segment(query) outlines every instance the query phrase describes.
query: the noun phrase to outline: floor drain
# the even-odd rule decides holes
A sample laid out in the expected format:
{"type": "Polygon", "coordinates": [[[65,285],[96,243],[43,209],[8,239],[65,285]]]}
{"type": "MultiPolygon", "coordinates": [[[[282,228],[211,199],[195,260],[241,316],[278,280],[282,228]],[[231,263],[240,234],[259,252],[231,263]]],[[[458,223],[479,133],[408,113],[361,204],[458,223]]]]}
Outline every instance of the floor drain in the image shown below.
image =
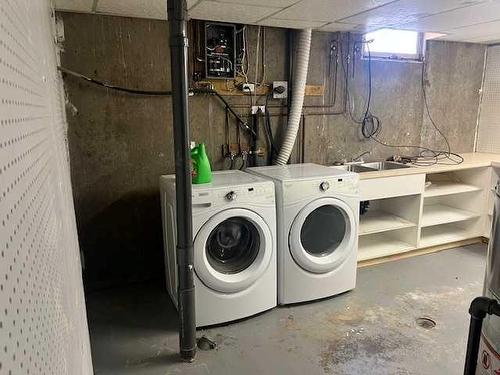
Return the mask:
{"type": "Polygon", "coordinates": [[[217,345],[216,344],[214,341],[207,337],[205,336],[203,336],[198,339],[197,340],[197,345],[199,349],[206,351],[215,349],[217,345]]]}
{"type": "Polygon", "coordinates": [[[428,317],[420,317],[416,319],[416,321],[417,325],[425,329],[431,329],[436,327],[436,322],[432,319],[428,317]]]}

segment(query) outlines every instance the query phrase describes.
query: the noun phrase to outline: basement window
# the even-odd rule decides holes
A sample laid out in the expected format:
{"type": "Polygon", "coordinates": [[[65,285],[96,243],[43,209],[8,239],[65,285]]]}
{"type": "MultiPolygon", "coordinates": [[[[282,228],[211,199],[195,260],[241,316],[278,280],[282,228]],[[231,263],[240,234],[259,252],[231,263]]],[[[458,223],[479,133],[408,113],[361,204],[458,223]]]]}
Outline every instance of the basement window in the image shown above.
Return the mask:
{"type": "Polygon", "coordinates": [[[384,28],[364,35],[364,41],[372,41],[363,44],[363,55],[366,59],[370,54],[372,58],[394,60],[405,60],[422,61],[424,40],[423,34],[416,31],[401,30],[384,28]]]}

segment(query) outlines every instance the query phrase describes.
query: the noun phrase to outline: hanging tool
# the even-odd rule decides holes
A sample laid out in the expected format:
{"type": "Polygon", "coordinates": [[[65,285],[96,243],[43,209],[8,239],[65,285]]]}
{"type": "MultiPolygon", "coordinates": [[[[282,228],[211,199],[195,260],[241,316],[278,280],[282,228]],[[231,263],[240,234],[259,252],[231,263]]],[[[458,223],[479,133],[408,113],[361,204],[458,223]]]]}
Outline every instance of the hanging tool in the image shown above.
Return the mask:
{"type": "Polygon", "coordinates": [[[241,134],[240,127],[237,127],[236,130],[237,142],[238,148],[238,152],[235,158],[233,166],[235,170],[236,169],[242,170],[246,168],[246,153],[244,154],[242,149],[241,138],[241,134]]]}
{"type": "MultiPolygon", "coordinates": [[[[226,107],[225,116],[225,143],[222,147],[222,156],[224,160],[224,169],[230,169],[230,170],[234,169],[234,165],[236,153],[231,146],[230,140],[229,117],[229,111],[226,107]]],[[[239,133],[239,126],[237,130],[239,133]]]]}
{"type": "Polygon", "coordinates": [[[271,165],[273,161],[274,158],[278,155],[278,151],[274,143],[273,135],[272,133],[271,118],[269,110],[267,106],[267,100],[266,98],[265,119],[265,124],[264,128],[269,151],[268,154],[268,164],[271,165]]]}
{"type": "Polygon", "coordinates": [[[249,161],[249,166],[253,167],[257,166],[257,155],[255,151],[257,150],[257,146],[259,131],[260,108],[259,106],[258,108],[252,115],[252,128],[253,132],[250,136],[249,149],[250,147],[249,156],[250,156],[249,161]]]}

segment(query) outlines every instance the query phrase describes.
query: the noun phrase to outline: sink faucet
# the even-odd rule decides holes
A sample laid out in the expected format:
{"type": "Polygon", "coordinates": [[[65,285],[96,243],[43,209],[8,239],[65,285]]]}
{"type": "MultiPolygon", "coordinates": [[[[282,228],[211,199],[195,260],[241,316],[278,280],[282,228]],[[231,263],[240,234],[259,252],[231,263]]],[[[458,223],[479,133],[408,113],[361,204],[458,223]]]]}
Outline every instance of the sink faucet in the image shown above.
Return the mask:
{"type": "Polygon", "coordinates": [[[371,155],[372,152],[370,151],[366,151],[351,159],[351,162],[357,162],[364,163],[363,158],[363,156],[367,155],[371,155]]]}
{"type": "Polygon", "coordinates": [[[366,151],[355,157],[352,157],[350,161],[347,161],[347,159],[344,159],[341,161],[334,162],[333,165],[353,165],[360,164],[364,163],[363,156],[366,155],[370,155],[371,153],[371,151],[366,151]]]}
{"type": "Polygon", "coordinates": [[[366,151],[362,153],[355,157],[351,158],[351,161],[347,162],[344,162],[344,164],[349,165],[358,164],[362,164],[366,161],[363,160],[363,156],[368,155],[369,155],[373,152],[369,151],[366,151]]]}

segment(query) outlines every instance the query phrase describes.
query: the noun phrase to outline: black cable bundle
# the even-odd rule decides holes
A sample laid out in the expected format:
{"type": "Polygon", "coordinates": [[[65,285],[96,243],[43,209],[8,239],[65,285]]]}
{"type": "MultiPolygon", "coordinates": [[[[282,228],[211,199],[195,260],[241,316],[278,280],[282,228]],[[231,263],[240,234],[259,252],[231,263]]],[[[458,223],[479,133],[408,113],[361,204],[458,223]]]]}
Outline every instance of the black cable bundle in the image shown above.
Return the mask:
{"type": "MultiPolygon", "coordinates": [[[[372,97],[372,59],[369,45],[367,44],[368,62],[368,90],[367,105],[362,120],[355,120],[349,108],[349,113],[353,121],[361,125],[361,132],[364,138],[373,140],[383,146],[393,148],[408,148],[420,150],[417,155],[401,158],[404,162],[413,164],[419,166],[428,166],[437,164],[444,165],[453,165],[460,164],[464,161],[463,157],[456,153],[452,152],[448,139],[435,122],[431,115],[427,99],[424,76],[425,68],[425,62],[422,63],[421,87],[423,95],[425,109],[428,117],[432,125],[446,143],[446,150],[434,150],[426,147],[413,145],[394,145],[385,143],[376,137],[380,134],[382,128],[382,124],[379,118],[371,113],[370,109],[372,97]]],[[[368,43],[370,41],[363,41],[362,43],[368,43]]]]}
{"type": "Polygon", "coordinates": [[[271,118],[270,113],[268,107],[268,100],[271,94],[267,96],[266,95],[265,112],[265,121],[264,128],[269,151],[268,160],[268,164],[272,164],[273,160],[277,156],[279,152],[274,142],[273,134],[272,133],[271,118]]]}

